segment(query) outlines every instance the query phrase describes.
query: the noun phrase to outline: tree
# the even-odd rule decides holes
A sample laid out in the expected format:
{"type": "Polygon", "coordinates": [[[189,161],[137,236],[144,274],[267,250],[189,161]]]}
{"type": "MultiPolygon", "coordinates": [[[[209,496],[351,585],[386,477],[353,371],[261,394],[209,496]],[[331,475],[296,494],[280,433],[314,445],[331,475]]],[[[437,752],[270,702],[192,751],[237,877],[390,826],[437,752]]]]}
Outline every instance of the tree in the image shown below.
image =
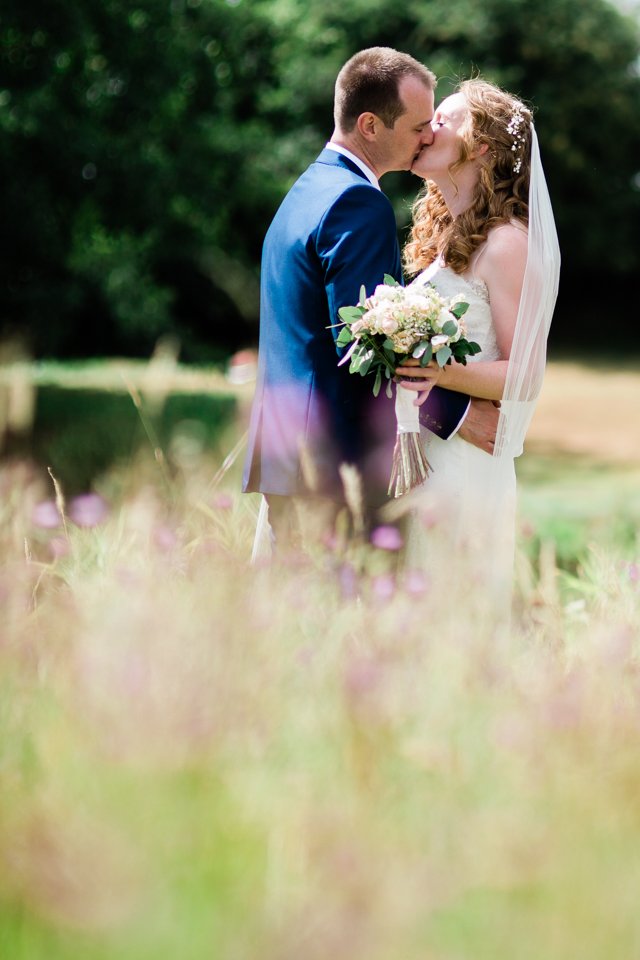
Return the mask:
{"type": "MultiPolygon", "coordinates": [[[[429,64],[441,78],[438,93],[444,97],[457,80],[476,70],[533,103],[564,254],[561,306],[554,326],[559,340],[571,338],[576,308],[583,328],[601,323],[599,302],[584,279],[598,271],[599,285],[622,293],[635,282],[640,254],[640,133],[637,23],[602,0],[404,0],[324,0],[321,5],[292,0],[143,0],[133,5],[117,0],[4,1],[0,30],[0,170],[5,186],[5,215],[0,226],[3,241],[1,319],[4,330],[26,334],[36,354],[148,353],[159,335],[176,334],[187,358],[215,359],[256,336],[261,239],[285,190],[316,155],[331,132],[333,83],[339,67],[356,49],[375,44],[395,45],[429,64]]],[[[383,184],[396,208],[401,234],[419,183],[409,175],[389,175],[383,184]]]]}

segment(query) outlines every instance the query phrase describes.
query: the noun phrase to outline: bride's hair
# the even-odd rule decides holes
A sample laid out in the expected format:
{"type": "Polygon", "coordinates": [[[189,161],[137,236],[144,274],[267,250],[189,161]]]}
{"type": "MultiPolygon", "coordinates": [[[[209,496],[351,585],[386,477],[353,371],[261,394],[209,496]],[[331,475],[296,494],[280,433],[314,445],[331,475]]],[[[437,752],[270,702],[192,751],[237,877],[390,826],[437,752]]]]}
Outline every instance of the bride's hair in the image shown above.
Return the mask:
{"type": "Polygon", "coordinates": [[[410,236],[403,253],[405,270],[408,275],[415,275],[439,256],[458,274],[465,271],[473,254],[486,239],[490,229],[516,219],[527,226],[531,146],[531,111],[519,100],[488,81],[474,79],[461,82],[456,90],[466,99],[469,110],[460,132],[462,138],[460,156],[448,169],[453,182],[455,173],[483,143],[489,147],[482,159],[479,178],[471,206],[453,220],[439,189],[431,180],[426,182],[413,207],[413,221],[410,236]]]}

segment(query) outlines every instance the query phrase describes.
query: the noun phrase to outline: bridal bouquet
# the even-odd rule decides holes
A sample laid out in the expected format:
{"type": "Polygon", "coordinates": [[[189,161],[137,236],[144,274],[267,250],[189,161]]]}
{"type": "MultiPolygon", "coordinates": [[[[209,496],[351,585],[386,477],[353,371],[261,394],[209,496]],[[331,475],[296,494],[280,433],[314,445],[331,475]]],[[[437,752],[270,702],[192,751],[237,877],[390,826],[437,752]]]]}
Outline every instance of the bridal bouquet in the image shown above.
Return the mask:
{"type": "MultiPolygon", "coordinates": [[[[343,324],[337,339],[337,346],[342,347],[350,346],[338,365],[350,362],[349,371],[363,376],[370,372],[374,373],[373,394],[378,396],[384,377],[387,381],[386,394],[391,397],[391,384],[396,368],[409,356],[416,358],[423,367],[433,360],[442,368],[453,360],[466,365],[466,357],[480,352],[479,344],[466,340],[466,332],[462,318],[469,306],[460,296],[449,300],[442,297],[432,285],[403,287],[386,274],[382,285],[377,286],[372,296],[367,298],[365,287],[361,288],[359,305],[340,308],[339,314],[343,324]]],[[[396,498],[424,481],[430,470],[419,436],[419,408],[414,405],[414,393],[399,387],[396,392],[396,411],[398,429],[389,488],[396,498]]]]}

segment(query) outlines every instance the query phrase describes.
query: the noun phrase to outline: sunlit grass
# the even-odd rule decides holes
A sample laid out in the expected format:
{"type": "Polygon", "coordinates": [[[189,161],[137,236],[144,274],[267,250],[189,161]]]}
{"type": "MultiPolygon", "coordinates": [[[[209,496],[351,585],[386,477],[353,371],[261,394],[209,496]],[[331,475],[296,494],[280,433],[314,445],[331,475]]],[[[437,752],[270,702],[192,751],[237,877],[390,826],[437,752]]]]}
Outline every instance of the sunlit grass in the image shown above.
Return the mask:
{"type": "Polygon", "coordinates": [[[640,778],[638,641],[640,633],[640,552],[637,541],[638,500],[631,470],[532,457],[521,465],[521,529],[515,611],[508,638],[477,614],[483,603],[454,572],[445,596],[394,573],[394,557],[381,550],[325,547],[271,568],[249,566],[256,500],[239,494],[239,459],[221,470],[222,458],[238,441],[232,430],[220,440],[220,453],[167,447],[165,464],[146,454],[98,478],[99,499],[77,501],[63,489],[52,512],[37,505],[55,498],[50,476],[25,462],[5,463],[0,474],[0,956],[17,960],[144,960],[148,958],[308,960],[554,960],[634,957],[640,940],[637,906],[640,778]]]}

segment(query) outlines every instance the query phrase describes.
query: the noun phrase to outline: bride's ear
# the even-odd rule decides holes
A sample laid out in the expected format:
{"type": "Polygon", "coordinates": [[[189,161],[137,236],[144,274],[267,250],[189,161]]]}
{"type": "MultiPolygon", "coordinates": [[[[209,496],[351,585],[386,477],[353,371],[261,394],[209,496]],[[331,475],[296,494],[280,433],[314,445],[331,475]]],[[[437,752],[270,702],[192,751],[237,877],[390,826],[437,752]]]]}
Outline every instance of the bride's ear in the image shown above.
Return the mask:
{"type": "Polygon", "coordinates": [[[471,153],[469,158],[472,160],[476,159],[482,156],[488,152],[489,146],[487,143],[480,143],[471,153]]]}

